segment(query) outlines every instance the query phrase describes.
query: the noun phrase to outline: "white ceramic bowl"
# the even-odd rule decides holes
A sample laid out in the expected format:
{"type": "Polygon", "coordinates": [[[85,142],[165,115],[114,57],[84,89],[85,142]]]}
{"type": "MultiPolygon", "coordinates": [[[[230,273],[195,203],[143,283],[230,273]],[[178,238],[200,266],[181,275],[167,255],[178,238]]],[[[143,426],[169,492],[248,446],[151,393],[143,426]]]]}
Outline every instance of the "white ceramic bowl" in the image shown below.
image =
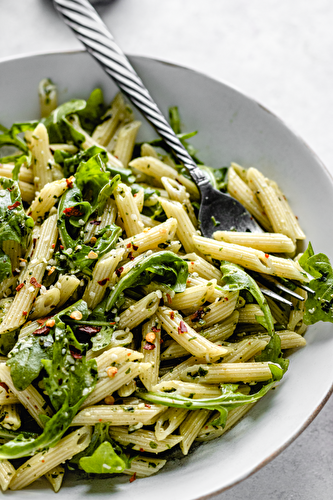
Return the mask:
{"type": "MultiPolygon", "coordinates": [[[[322,251],[332,257],[333,218],[329,217],[333,209],[333,182],[327,171],[306,144],[293,133],[275,116],[258,103],[226,85],[196,72],[175,65],[141,57],[131,57],[133,64],[165,115],[169,106],[178,104],[186,131],[198,130],[199,134],[193,140],[201,158],[209,165],[217,167],[228,165],[233,160],[247,167],[255,166],[279,183],[292,205],[316,252],[322,251]]],[[[290,367],[278,389],[272,391],[251,410],[246,418],[220,439],[204,444],[193,453],[179,461],[169,463],[158,475],[129,484],[128,477],[90,481],[83,483],[72,477],[66,479],[63,487],[57,495],[57,500],[91,498],[121,500],[165,500],[174,499],[191,500],[208,497],[233,485],[257,470],[280,452],[309,424],[332,392],[333,374],[333,325],[320,323],[310,328],[306,334],[308,346],[292,354],[290,367]]],[[[104,90],[107,101],[116,93],[116,87],[93,60],[84,52],[39,55],[0,62],[0,122],[9,126],[12,122],[38,118],[37,85],[42,78],[49,77],[57,84],[61,102],[73,98],[87,98],[92,89],[99,86],[104,90]]],[[[41,479],[29,487],[29,492],[11,492],[10,497],[19,499],[33,496],[34,500],[47,500],[54,496],[45,480],[41,479]]],[[[148,125],[143,125],[139,139],[149,139],[154,134],[148,125]]]]}

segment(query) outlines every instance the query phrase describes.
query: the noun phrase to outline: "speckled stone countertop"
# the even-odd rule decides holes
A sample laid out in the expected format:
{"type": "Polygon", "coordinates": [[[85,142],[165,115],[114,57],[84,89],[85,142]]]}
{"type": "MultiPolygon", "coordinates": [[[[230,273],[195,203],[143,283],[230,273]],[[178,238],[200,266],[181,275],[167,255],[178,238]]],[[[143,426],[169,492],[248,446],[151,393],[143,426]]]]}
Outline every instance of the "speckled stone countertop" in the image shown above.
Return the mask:
{"type": "MultiPolygon", "coordinates": [[[[333,4],[328,0],[292,0],[232,0],[115,0],[100,2],[98,9],[120,45],[126,53],[144,55],[184,65],[231,84],[265,105],[278,115],[310,145],[333,175],[333,144],[331,126],[333,115],[333,4]]],[[[265,467],[238,485],[216,496],[216,500],[332,500],[333,493],[333,399],[331,398],[321,412],[296,441],[265,467]]],[[[1,26],[0,59],[30,53],[82,48],[71,33],[55,14],[50,0],[0,0],[1,26]]]]}

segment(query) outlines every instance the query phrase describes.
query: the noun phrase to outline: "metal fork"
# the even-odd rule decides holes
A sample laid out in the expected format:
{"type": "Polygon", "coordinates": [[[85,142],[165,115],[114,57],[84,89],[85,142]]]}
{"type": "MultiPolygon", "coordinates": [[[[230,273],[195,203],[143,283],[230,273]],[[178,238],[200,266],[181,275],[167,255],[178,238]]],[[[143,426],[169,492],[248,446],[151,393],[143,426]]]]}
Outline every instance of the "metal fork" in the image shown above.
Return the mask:
{"type": "Polygon", "coordinates": [[[145,117],[188,170],[193,180],[199,189],[201,196],[201,201],[199,213],[200,229],[204,236],[211,237],[216,229],[215,225],[218,221],[220,230],[231,230],[257,232],[263,232],[261,228],[250,214],[238,201],[214,188],[205,175],[196,164],[176,135],[125,55],[115,42],[113,37],[100,17],[88,0],[54,0],[54,4],[66,23],[73,31],[77,37],[110,77],[111,76],[120,89],[145,117]]]}
{"type": "MultiPolygon", "coordinates": [[[[213,187],[205,175],[196,164],[183,145],[165,118],[126,56],[116,43],[110,32],[96,11],[88,0],[53,0],[55,7],[61,15],[66,24],[70,27],[89,52],[115,82],[121,90],[145,117],[188,170],[193,180],[199,189],[201,196],[201,200],[199,213],[200,229],[204,237],[211,237],[216,230],[216,223],[219,222],[219,230],[235,230],[244,232],[248,231],[259,233],[264,232],[248,211],[236,200],[230,196],[219,191],[213,187]]],[[[274,299],[292,306],[291,302],[283,298],[271,290],[263,287],[262,292],[274,299]]],[[[305,300],[300,296],[293,293],[300,300],[305,300]]]]}

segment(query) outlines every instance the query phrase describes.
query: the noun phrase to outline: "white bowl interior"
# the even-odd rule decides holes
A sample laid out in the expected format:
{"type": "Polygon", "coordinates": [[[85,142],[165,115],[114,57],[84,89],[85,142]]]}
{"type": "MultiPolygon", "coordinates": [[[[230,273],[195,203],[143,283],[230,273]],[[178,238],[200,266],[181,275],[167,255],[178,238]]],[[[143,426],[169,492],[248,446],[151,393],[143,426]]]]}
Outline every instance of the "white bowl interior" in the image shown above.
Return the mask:
{"type": "MultiPolygon", "coordinates": [[[[198,73],[178,66],[140,57],[131,57],[133,64],[165,115],[170,105],[178,105],[186,131],[199,130],[198,135],[192,140],[205,164],[216,167],[228,165],[233,160],[247,167],[255,166],[279,183],[299,218],[301,224],[317,252],[321,251],[332,257],[333,218],[328,217],[333,208],[333,183],[328,173],[307,145],[286,127],[281,121],[260,105],[232,88],[198,73]]],[[[283,449],[312,419],[331,390],[333,379],[333,346],[332,325],[320,323],[309,329],[306,335],[308,344],[306,348],[293,353],[289,370],[280,386],[261,400],[245,419],[220,439],[205,444],[187,457],[169,464],[156,476],[129,483],[128,477],[81,482],[74,477],[68,477],[56,498],[60,500],[70,497],[74,500],[94,496],[102,500],[111,496],[115,500],[145,500],[177,498],[188,500],[212,494],[243,479],[283,449]]],[[[38,117],[37,85],[42,78],[49,77],[58,85],[61,102],[73,98],[87,98],[92,89],[100,85],[108,101],[116,92],[115,86],[88,54],[81,52],[41,55],[2,62],[0,79],[1,109],[0,122],[8,126],[15,121],[29,120],[38,117]]],[[[25,498],[44,499],[53,496],[45,480],[41,479],[29,487],[24,494],[25,498]]],[[[146,123],[140,132],[140,140],[154,137],[151,129],[146,123]]],[[[22,498],[23,492],[9,492],[10,497],[22,498]]]]}

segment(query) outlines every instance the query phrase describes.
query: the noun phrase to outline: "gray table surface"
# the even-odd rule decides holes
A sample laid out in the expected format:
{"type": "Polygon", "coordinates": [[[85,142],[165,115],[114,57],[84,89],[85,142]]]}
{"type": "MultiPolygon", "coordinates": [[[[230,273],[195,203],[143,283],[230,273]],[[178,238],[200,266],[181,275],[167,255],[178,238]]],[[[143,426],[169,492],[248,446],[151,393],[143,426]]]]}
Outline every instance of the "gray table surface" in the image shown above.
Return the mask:
{"type": "MultiPolygon", "coordinates": [[[[333,3],[329,0],[233,0],[113,0],[99,5],[98,9],[120,45],[128,54],[138,54],[174,62],[200,71],[234,86],[263,103],[282,118],[307,141],[333,174],[333,145],[331,124],[333,112],[333,3]]],[[[331,398],[318,416],[295,442],[265,467],[241,483],[217,496],[215,500],[262,500],[328,500],[333,498],[333,399],[331,398]]],[[[55,14],[50,0],[0,0],[1,26],[0,59],[22,54],[80,48],[79,44],[55,14]]]]}

